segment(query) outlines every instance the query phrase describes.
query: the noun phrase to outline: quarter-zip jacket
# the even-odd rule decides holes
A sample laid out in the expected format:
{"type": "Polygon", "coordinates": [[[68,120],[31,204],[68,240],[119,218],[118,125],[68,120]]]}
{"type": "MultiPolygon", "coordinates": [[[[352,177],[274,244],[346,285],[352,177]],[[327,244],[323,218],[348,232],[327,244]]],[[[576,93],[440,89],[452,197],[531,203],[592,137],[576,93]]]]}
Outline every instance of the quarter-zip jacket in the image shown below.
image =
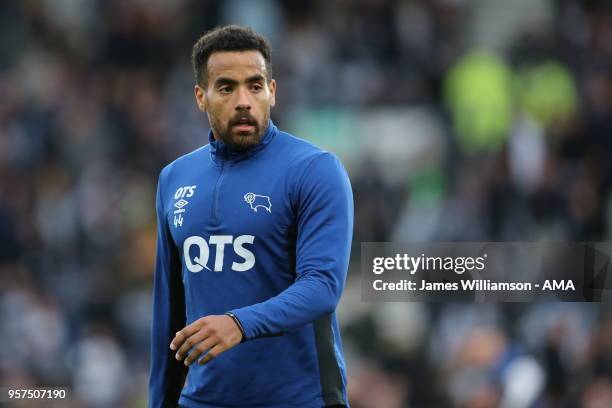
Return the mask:
{"type": "Polygon", "coordinates": [[[344,287],[349,260],[353,222],[353,198],[347,174],[336,156],[280,130],[270,121],[261,142],[243,154],[235,152],[209,134],[209,144],[177,159],[162,170],[159,178],[156,202],[158,230],[155,270],[149,408],[184,406],[196,408],[240,407],[317,408],[330,405],[347,405],[346,374],[341,341],[335,310],[344,287]],[[168,345],[178,330],[204,316],[221,314],[232,311],[243,328],[246,340],[202,366],[194,362],[188,370],[175,358],[168,345]]]}

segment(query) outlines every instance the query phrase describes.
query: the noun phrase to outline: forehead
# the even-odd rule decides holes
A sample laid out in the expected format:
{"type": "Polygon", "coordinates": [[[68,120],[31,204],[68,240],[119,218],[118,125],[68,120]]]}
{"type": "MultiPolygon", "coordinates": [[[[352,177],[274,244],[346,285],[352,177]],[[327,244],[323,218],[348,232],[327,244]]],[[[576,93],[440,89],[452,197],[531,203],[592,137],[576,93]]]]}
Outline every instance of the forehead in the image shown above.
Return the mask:
{"type": "Polygon", "coordinates": [[[209,82],[214,82],[215,79],[220,76],[238,79],[256,74],[260,74],[267,78],[267,73],[264,56],[258,51],[248,51],[232,52],[224,51],[222,52],[214,52],[209,56],[207,67],[209,82]]]}

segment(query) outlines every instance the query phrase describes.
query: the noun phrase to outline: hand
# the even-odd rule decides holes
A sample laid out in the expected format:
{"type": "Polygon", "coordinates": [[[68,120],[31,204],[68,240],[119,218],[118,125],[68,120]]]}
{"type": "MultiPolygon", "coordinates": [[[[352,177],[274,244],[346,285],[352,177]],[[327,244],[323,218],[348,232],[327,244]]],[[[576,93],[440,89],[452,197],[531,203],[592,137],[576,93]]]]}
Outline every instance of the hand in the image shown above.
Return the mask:
{"type": "Polygon", "coordinates": [[[223,352],[233,347],[241,342],[242,338],[242,332],[234,320],[229,315],[210,315],[199,319],[177,332],[170,345],[171,350],[178,350],[175,357],[178,361],[184,360],[184,364],[188,366],[208,350],[208,352],[198,363],[203,365],[223,352]],[[191,348],[191,353],[187,354],[191,348]]]}

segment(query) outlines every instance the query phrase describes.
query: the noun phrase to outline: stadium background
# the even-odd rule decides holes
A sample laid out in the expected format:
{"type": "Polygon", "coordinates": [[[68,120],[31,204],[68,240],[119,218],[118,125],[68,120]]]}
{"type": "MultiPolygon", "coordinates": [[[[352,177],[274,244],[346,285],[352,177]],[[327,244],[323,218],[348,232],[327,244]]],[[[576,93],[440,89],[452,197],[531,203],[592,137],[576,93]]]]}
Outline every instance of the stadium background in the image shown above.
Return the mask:
{"type": "Polygon", "coordinates": [[[350,172],[356,203],[354,248],[348,285],[337,313],[342,323],[352,408],[443,407],[612,407],[612,314],[601,304],[474,304],[362,303],[360,297],[358,254],[360,241],[419,240],[611,240],[612,208],[610,199],[612,138],[612,7],[605,1],[548,0],[320,1],[117,1],[33,0],[0,3],[0,386],[70,385],[72,398],[58,407],[141,407],[145,405],[155,233],[154,192],[157,175],[164,164],[204,143],[209,124],[194,106],[189,56],[192,44],[202,32],[224,22],[248,24],[272,40],[278,95],[272,119],[281,127],[338,153],[350,172]]]}

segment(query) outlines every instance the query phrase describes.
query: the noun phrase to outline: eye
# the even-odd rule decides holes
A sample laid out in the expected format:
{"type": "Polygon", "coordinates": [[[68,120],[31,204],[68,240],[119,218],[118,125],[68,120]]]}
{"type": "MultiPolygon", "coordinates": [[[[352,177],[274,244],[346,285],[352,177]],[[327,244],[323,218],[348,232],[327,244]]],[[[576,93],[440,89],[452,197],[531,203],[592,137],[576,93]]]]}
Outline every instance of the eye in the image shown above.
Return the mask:
{"type": "Polygon", "coordinates": [[[262,90],[263,88],[264,87],[260,84],[256,83],[252,85],[251,88],[253,91],[258,92],[262,90]]]}
{"type": "Polygon", "coordinates": [[[232,92],[232,88],[229,86],[222,86],[218,88],[218,91],[223,94],[228,94],[232,92]]]}

